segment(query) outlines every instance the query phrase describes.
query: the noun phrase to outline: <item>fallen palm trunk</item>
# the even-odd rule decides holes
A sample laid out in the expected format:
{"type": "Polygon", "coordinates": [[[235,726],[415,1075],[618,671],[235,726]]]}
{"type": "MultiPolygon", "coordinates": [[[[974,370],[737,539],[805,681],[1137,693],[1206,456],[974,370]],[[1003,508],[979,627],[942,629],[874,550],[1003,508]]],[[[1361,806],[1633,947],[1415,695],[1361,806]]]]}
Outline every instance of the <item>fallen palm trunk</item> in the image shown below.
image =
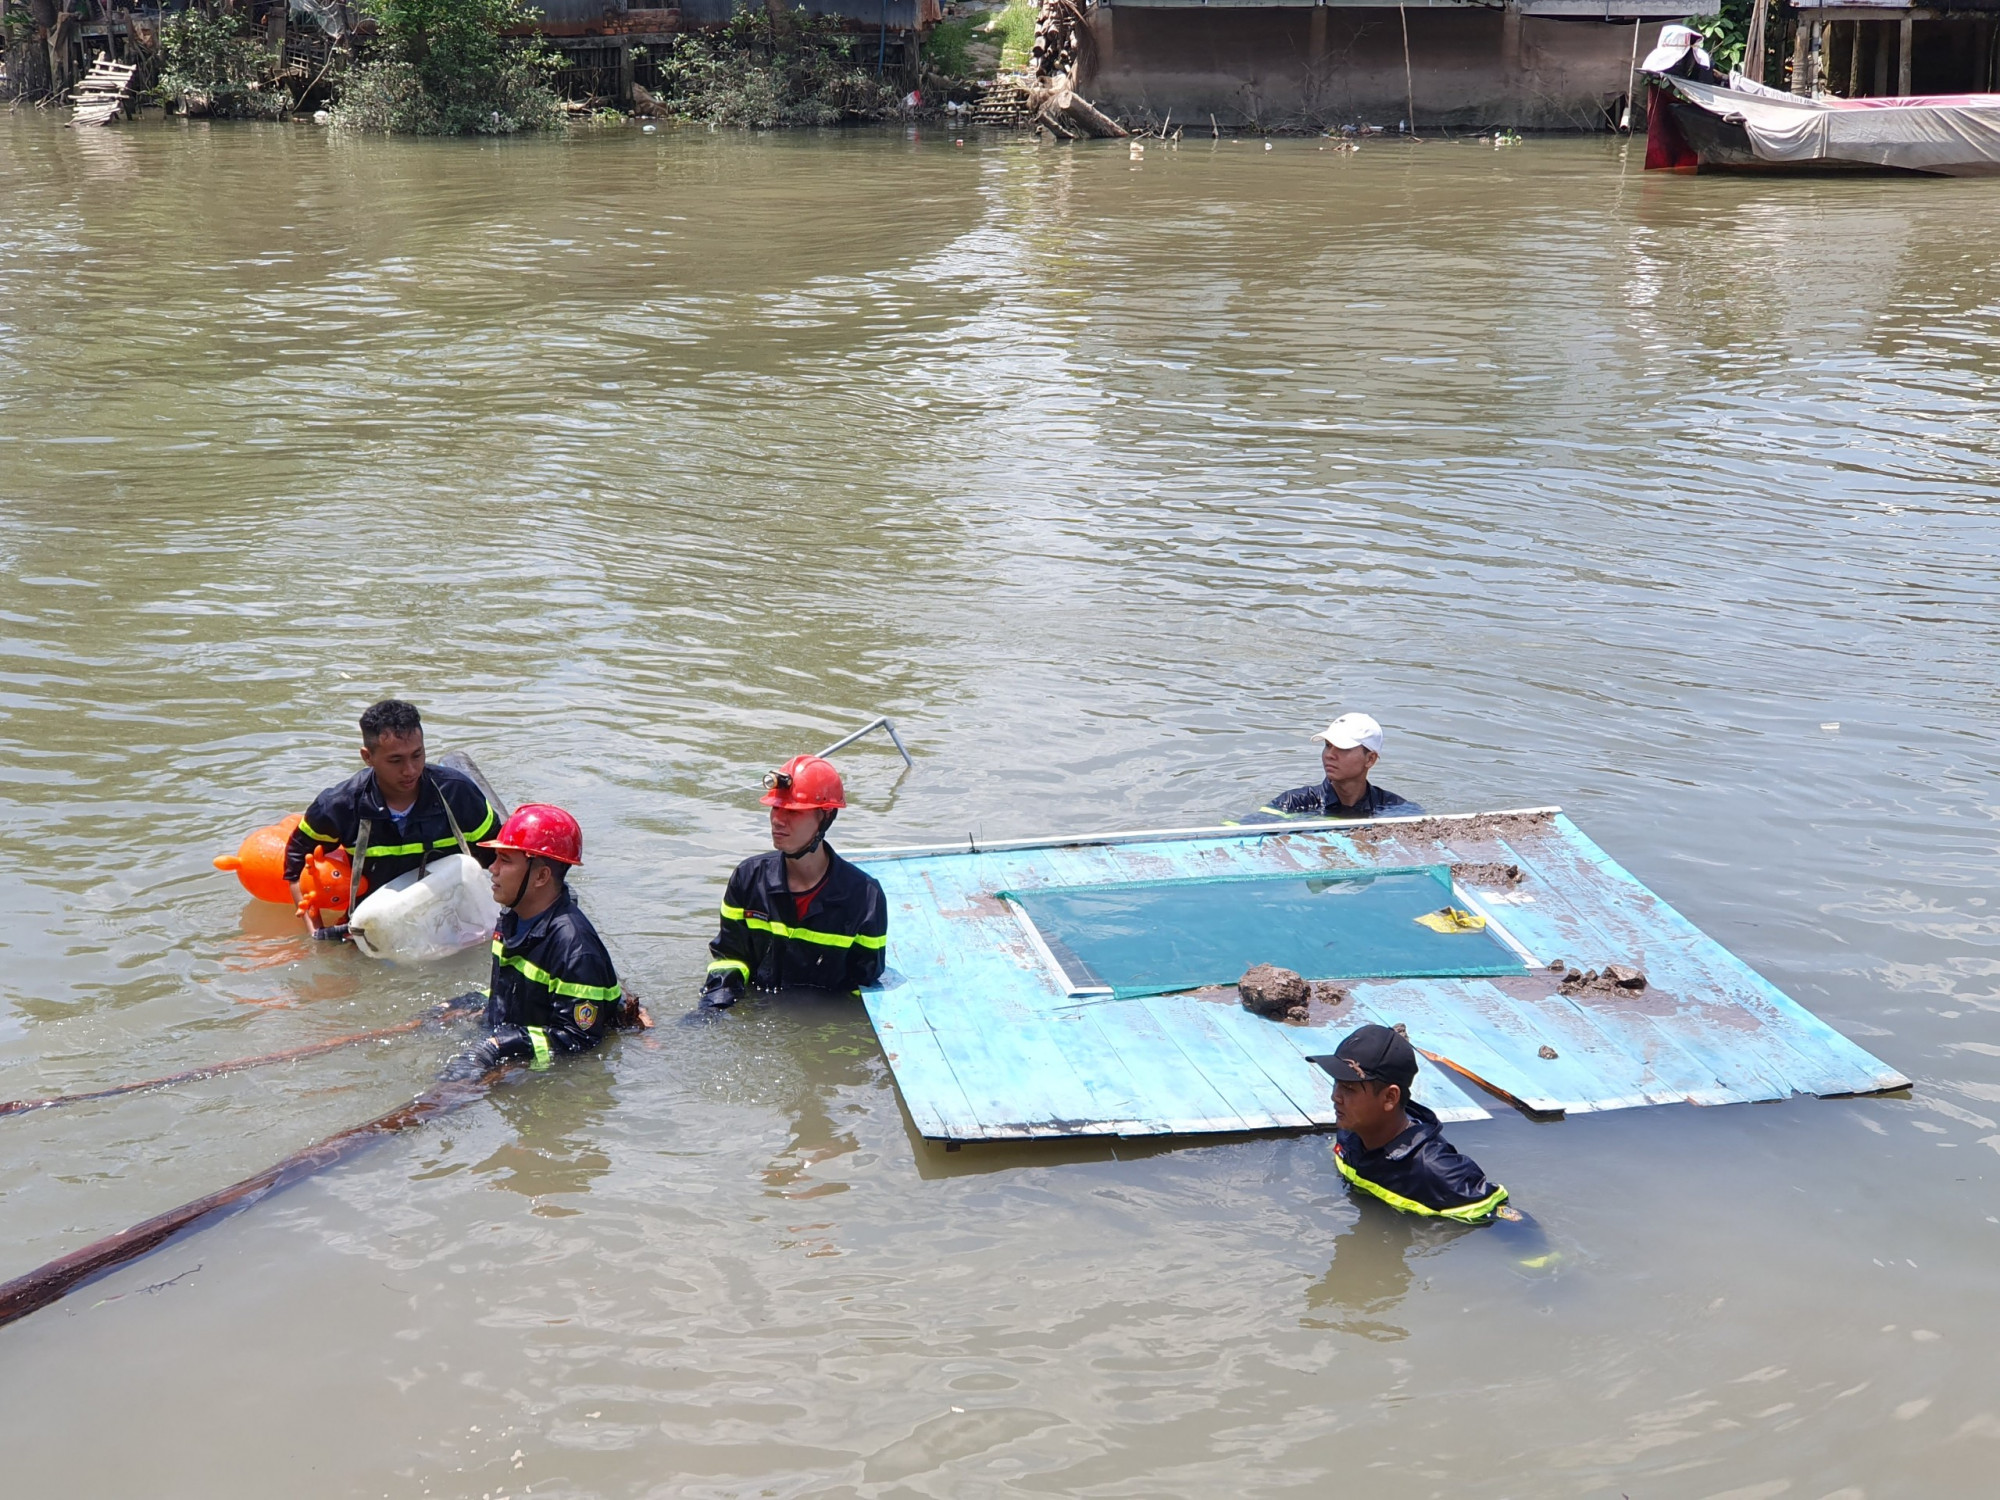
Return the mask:
{"type": "Polygon", "coordinates": [[[1100,138],[1128,137],[1129,132],[1076,93],[1065,74],[1052,85],[1030,87],[1028,102],[1034,119],[1065,140],[1085,136],[1100,138]]]}
{"type": "Polygon", "coordinates": [[[216,1063],[173,1074],[92,1091],[24,1100],[0,1101],[0,1117],[94,1101],[216,1077],[253,1068],[317,1056],[347,1047],[404,1035],[444,1021],[484,1003],[483,995],[469,994],[445,1002],[399,1024],[270,1053],[216,1063]]]}
{"type": "Polygon", "coordinates": [[[504,1069],[495,1069],[479,1078],[444,1082],[392,1111],[311,1145],[253,1176],[98,1241],[0,1285],[0,1326],[9,1323],[60,1299],[70,1291],[152,1251],[183,1234],[248,1207],[281,1188],[340,1163],[377,1140],[473,1102],[485,1094],[504,1069]]]}
{"type": "Polygon", "coordinates": [[[1032,118],[1062,139],[1124,137],[1130,133],[1076,92],[1077,80],[1094,71],[1095,45],[1081,0],[1043,0],[1038,13],[1036,36],[1031,51],[1026,106],[1032,118]]]}

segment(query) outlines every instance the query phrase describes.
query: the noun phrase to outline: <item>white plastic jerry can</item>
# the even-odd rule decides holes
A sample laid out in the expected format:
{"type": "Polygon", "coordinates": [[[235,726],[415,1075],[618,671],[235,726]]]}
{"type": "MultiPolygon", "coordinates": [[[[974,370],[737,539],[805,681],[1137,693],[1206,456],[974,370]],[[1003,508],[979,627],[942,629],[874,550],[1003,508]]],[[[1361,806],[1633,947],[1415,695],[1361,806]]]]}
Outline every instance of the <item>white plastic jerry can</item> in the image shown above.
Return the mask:
{"type": "Polygon", "coordinates": [[[491,939],[499,914],[486,871],[470,855],[458,853],[434,861],[421,870],[407,871],[361,901],[349,918],[348,932],[356,947],[368,957],[408,964],[443,958],[491,939]]]}

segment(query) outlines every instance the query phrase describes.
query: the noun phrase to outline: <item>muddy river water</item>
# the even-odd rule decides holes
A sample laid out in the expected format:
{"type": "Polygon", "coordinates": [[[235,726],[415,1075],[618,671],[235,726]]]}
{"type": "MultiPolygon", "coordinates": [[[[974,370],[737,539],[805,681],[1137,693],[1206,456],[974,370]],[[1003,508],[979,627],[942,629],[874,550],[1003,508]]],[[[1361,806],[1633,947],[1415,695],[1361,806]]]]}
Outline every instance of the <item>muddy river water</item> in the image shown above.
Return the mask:
{"type": "MultiPolygon", "coordinates": [[[[1,1489],[30,1497],[1227,1496],[1875,1497],[1983,1493],[2000,1454],[2000,968],[1994,723],[2000,498],[2000,189],[1979,182],[1650,179],[1618,142],[1184,144],[1146,151],[904,133],[778,138],[627,130],[532,143],[378,143],[296,128],[140,126],[84,133],[18,114],[0,132],[0,1099],[86,1088],[393,1023],[481,975],[478,957],[406,972],[309,945],[208,861],[348,769],[359,707],[390,691],[423,705],[433,750],[470,749],[505,795],[564,802],[586,825],[583,895],[627,977],[668,1022],[694,991],[726,870],[763,840],[758,775],[880,712],[905,730],[916,771],[875,742],[851,751],[847,846],[1213,823],[1315,773],[1307,732],[1345,705],[1389,725],[1378,781],[1439,811],[1560,804],[1615,857],[1800,1001],[1917,1081],[1910,1096],[1487,1122],[1454,1133],[1546,1226],[1554,1258],[1528,1267],[1495,1235],[1435,1232],[1349,1202],[1320,1136],[1160,1146],[930,1147],[912,1136],[867,1020],[853,1005],[761,1003],[699,1030],[668,1024],[410,1133],[0,1331],[1,1489]]],[[[0,1121],[0,1278],[223,1184],[419,1091],[451,1044],[427,1035],[125,1100],[0,1121]]]]}

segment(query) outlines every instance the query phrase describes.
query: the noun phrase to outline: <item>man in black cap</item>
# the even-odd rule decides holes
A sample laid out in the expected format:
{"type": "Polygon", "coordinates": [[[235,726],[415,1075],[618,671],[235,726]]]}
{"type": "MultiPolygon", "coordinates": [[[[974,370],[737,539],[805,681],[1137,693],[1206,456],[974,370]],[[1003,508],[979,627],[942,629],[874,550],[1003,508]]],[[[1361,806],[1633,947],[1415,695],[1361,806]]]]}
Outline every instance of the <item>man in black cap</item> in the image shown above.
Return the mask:
{"type": "Polygon", "coordinates": [[[1442,1137],[1439,1119],[1430,1109],[1407,1098],[1418,1068],[1415,1050],[1400,1030],[1370,1023],[1347,1035],[1332,1055],[1309,1058],[1333,1078],[1336,1131],[1335,1163],[1342,1176],[1352,1185],[1407,1213],[1475,1224],[1519,1216],[1505,1206],[1508,1190],[1489,1181],[1477,1164],[1461,1154],[1442,1137]]]}

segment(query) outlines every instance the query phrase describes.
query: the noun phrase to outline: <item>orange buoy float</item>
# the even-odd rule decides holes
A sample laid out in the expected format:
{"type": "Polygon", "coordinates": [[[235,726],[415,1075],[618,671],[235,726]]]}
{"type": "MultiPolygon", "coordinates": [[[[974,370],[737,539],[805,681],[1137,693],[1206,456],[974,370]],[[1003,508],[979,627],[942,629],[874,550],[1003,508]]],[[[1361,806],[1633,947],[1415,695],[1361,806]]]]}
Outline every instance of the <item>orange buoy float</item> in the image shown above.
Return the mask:
{"type": "Polygon", "coordinates": [[[258,829],[244,839],[235,854],[216,857],[212,862],[217,869],[234,872],[247,892],[258,900],[289,905],[295,901],[283,872],[286,848],[291,835],[301,820],[301,815],[294,814],[275,824],[258,829]]]}
{"type": "MultiPolygon", "coordinates": [[[[247,835],[235,854],[216,857],[212,862],[217,869],[234,872],[247,892],[260,901],[294,906],[294,895],[284,875],[285,852],[292,834],[302,819],[296,814],[247,835]]],[[[345,919],[350,893],[351,856],[346,849],[319,846],[308,856],[300,875],[296,909],[302,916],[317,912],[322,924],[337,923],[345,919]]],[[[369,888],[364,878],[359,890],[364,894],[369,888]]]]}
{"type": "MultiPolygon", "coordinates": [[[[321,845],[307,856],[300,874],[298,912],[310,920],[316,913],[319,925],[337,925],[345,921],[348,913],[352,859],[348,850],[336,847],[330,851],[321,845]]],[[[365,894],[369,888],[365,876],[359,885],[358,894],[365,894]]]]}

